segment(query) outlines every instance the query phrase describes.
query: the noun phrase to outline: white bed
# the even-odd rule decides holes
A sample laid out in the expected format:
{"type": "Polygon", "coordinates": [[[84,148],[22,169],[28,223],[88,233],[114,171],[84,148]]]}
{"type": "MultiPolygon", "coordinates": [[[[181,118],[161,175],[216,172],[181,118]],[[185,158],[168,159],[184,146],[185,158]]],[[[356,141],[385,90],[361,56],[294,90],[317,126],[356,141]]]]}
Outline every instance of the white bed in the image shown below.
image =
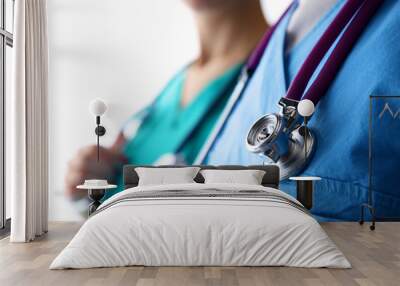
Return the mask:
{"type": "Polygon", "coordinates": [[[97,213],[88,219],[73,239],[52,263],[49,269],[108,267],[135,265],[156,266],[277,266],[351,268],[350,263],[327,235],[315,219],[304,210],[295,199],[276,189],[262,186],[231,184],[204,184],[193,183],[171,185],[143,186],[130,188],[109,199],[101,205],[97,213]],[[213,195],[217,192],[228,194],[224,196],[213,195]],[[175,194],[171,196],[156,195],[165,193],[175,194]],[[196,192],[201,196],[190,196],[196,192]]]}

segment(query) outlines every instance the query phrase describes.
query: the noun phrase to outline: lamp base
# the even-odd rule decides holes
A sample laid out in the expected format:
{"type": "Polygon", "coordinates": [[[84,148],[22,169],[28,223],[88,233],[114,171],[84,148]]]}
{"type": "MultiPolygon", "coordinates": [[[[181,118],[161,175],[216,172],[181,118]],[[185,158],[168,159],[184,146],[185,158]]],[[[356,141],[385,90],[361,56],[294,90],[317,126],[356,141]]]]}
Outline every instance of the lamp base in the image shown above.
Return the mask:
{"type": "Polygon", "coordinates": [[[95,128],[95,134],[98,136],[104,136],[106,132],[106,130],[103,126],[99,125],[95,128]]]}
{"type": "Polygon", "coordinates": [[[105,189],[89,189],[88,191],[88,195],[89,197],[92,201],[93,202],[89,205],[88,214],[90,216],[95,212],[100,205],[101,204],[100,200],[104,197],[105,193],[105,189]]]}

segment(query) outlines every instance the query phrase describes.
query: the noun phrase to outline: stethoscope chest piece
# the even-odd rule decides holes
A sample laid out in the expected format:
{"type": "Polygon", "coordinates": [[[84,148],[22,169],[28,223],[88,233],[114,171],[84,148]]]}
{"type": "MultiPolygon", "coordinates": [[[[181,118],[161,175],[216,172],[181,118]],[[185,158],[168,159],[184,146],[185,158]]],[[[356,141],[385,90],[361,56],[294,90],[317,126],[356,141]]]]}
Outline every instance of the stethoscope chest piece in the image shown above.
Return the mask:
{"type": "Polygon", "coordinates": [[[280,114],[275,113],[266,115],[257,120],[249,130],[246,140],[247,149],[252,152],[266,157],[279,166],[281,171],[280,174],[281,180],[297,174],[305,167],[311,158],[314,152],[316,143],[315,136],[311,130],[302,125],[296,109],[298,102],[293,100],[282,98],[279,104],[283,107],[280,114]]]}

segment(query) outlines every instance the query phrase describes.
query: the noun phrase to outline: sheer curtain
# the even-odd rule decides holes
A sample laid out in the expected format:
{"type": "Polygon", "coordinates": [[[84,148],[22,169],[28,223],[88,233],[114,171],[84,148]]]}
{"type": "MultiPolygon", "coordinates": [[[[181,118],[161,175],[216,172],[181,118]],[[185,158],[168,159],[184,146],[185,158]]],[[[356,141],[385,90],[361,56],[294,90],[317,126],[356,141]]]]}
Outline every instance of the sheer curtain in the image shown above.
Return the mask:
{"type": "Polygon", "coordinates": [[[11,103],[12,109],[10,113],[11,144],[10,148],[11,156],[10,162],[11,198],[12,203],[11,216],[11,233],[10,242],[25,242],[30,241],[46,232],[48,225],[48,117],[47,107],[48,87],[48,60],[46,0],[15,0],[15,22],[13,86],[13,90],[11,103]]]}

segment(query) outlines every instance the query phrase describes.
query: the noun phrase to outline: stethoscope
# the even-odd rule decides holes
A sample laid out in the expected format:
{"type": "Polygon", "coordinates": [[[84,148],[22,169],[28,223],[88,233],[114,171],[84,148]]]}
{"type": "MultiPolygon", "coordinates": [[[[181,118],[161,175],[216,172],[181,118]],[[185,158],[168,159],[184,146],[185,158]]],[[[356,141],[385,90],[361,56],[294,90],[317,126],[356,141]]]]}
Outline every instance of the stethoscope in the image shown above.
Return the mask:
{"type": "MultiPolygon", "coordinates": [[[[279,102],[280,109],[279,113],[266,114],[256,121],[250,129],[245,142],[247,148],[250,152],[258,154],[279,166],[282,180],[299,173],[305,168],[310,161],[315,151],[316,145],[316,138],[312,129],[303,127],[303,120],[309,120],[313,110],[307,114],[308,110],[301,116],[299,112],[299,107],[303,107],[311,104],[311,109],[316,105],[326,92],[356,42],[377,10],[384,0],[348,0],[344,5],[313,48],[290,85],[286,96],[281,98],[279,102]],[[326,55],[331,49],[336,41],[337,42],[314,81],[308,86],[310,80],[326,55]]],[[[196,160],[196,164],[203,162],[232,111],[245,90],[250,78],[258,66],[276,28],[298,1],[294,1],[289,7],[274,26],[269,30],[247,62],[237,85],[224,111],[196,160]]]]}

